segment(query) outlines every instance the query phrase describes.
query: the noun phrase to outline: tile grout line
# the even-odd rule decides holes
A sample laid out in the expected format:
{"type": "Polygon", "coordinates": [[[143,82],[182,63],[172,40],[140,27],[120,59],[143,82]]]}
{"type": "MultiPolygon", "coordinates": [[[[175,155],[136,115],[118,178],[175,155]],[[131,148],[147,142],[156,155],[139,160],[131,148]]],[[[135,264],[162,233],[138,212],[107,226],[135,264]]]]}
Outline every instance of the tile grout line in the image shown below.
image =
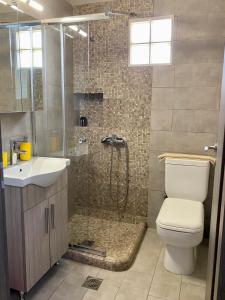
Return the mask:
{"type": "Polygon", "coordinates": [[[50,296],[50,298],[49,296],[47,300],[50,300],[51,298],[61,286],[69,275],[70,275],[71,272],[72,274],[72,269],[69,274],[67,274],[57,287],[56,287],[50,296]]]}
{"type": "Polygon", "coordinates": [[[182,283],[182,277],[181,275],[181,280],[179,292],[179,300],[180,300],[181,295],[182,283]]]}
{"type": "MultiPolygon", "coordinates": [[[[117,291],[113,299],[114,300],[115,300],[123,283],[126,277],[126,274],[125,275],[119,286],[117,291]]],[[[126,273],[127,271],[128,271],[127,269],[126,273]]]]}
{"type": "Polygon", "coordinates": [[[148,294],[146,300],[147,300],[150,295],[151,297],[150,292],[152,285],[155,275],[157,266],[158,266],[160,257],[161,256],[161,252],[162,252],[164,247],[162,246],[159,252],[158,259],[157,257],[157,262],[154,269],[152,278],[148,292],[148,294]]]}

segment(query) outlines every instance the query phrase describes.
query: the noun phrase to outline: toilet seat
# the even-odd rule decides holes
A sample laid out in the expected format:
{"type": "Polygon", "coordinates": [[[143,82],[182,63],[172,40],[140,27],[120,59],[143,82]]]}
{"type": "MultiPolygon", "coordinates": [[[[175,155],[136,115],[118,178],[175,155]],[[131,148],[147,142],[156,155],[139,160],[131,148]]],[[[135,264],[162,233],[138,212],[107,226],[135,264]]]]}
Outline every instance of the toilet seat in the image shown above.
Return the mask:
{"type": "Polygon", "coordinates": [[[157,226],[168,231],[173,231],[182,233],[186,233],[193,234],[202,233],[204,228],[204,208],[202,203],[197,201],[175,198],[167,198],[164,202],[159,213],[157,220],[156,219],[157,226]]]}

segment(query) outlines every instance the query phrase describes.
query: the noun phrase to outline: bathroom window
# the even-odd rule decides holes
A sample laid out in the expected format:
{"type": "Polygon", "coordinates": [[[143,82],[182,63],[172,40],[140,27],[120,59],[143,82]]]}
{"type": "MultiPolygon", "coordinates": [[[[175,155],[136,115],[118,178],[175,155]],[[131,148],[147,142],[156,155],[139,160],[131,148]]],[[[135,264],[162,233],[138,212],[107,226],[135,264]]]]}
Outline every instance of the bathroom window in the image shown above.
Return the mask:
{"type": "Polygon", "coordinates": [[[142,65],[165,64],[171,64],[172,50],[172,37],[173,17],[160,17],[162,18],[145,19],[141,19],[130,22],[130,46],[129,65],[132,66],[142,65]]]}
{"type": "Polygon", "coordinates": [[[35,68],[42,68],[42,34],[41,30],[22,30],[24,31],[19,31],[17,34],[17,66],[22,69],[34,67],[35,68]]]}

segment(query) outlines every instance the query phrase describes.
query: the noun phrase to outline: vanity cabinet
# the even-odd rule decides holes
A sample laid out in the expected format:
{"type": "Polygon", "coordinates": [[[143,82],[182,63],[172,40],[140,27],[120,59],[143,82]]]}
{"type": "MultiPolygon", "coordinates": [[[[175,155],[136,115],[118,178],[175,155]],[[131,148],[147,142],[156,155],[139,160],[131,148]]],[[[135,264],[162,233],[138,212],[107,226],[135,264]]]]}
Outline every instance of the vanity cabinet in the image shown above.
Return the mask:
{"type": "Polygon", "coordinates": [[[42,188],[34,185],[30,185],[23,188],[19,188],[10,186],[5,186],[6,217],[8,253],[10,288],[23,292],[28,292],[51,267],[66,253],[68,246],[67,230],[68,220],[67,177],[67,170],[58,180],[55,184],[47,188],[42,188]]]}

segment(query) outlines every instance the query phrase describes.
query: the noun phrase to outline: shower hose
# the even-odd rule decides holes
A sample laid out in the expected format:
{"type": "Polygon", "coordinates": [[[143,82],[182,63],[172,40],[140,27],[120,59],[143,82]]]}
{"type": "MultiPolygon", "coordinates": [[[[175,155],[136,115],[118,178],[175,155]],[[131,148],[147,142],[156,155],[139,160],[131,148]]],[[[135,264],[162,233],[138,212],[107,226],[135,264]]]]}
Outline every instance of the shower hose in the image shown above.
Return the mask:
{"type": "Polygon", "coordinates": [[[111,145],[111,153],[110,172],[110,196],[113,203],[115,203],[116,201],[118,216],[120,221],[123,218],[126,211],[128,199],[129,191],[129,151],[127,142],[125,142],[123,149],[125,149],[126,168],[125,177],[125,195],[123,196],[120,195],[120,189],[119,172],[121,153],[121,148],[123,148],[119,145],[111,145]],[[116,150],[117,154],[117,169],[116,188],[116,193],[113,192],[113,176],[114,156],[114,150],[116,150]]]}

